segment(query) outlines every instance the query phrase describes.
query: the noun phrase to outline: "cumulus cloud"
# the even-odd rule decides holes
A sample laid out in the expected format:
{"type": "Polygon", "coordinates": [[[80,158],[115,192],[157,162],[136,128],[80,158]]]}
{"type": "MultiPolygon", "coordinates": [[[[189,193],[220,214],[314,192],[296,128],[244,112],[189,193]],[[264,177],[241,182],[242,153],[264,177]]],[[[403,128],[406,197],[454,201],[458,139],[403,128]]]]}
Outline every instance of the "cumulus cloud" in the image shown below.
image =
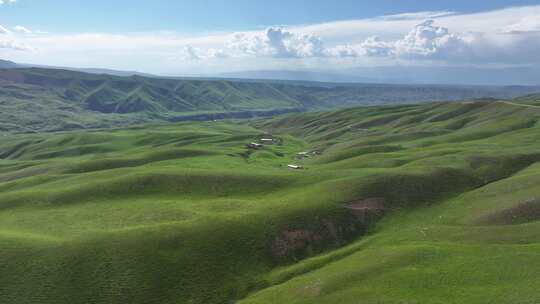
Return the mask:
{"type": "Polygon", "coordinates": [[[219,49],[209,49],[207,53],[207,57],[210,58],[222,59],[229,58],[230,56],[226,51],[219,49]]]}
{"type": "Polygon", "coordinates": [[[418,59],[426,58],[430,59],[435,58],[443,59],[453,57],[466,55],[470,47],[471,39],[460,34],[450,33],[449,29],[444,27],[436,26],[433,20],[428,20],[416,26],[402,39],[397,41],[394,45],[394,50],[396,57],[418,59]]]}
{"type": "Polygon", "coordinates": [[[448,28],[436,26],[434,20],[427,20],[413,27],[413,29],[400,39],[391,41],[386,41],[376,36],[370,37],[358,44],[352,45],[338,45],[326,51],[332,56],[337,57],[379,57],[399,59],[414,60],[430,59],[431,60],[447,60],[452,58],[463,57],[467,56],[471,54],[471,45],[474,40],[474,35],[470,34],[464,35],[450,32],[448,28]]]}
{"type": "Polygon", "coordinates": [[[184,60],[201,60],[201,58],[198,54],[198,50],[193,47],[194,46],[188,45],[184,47],[183,52],[184,56],[184,60]]]}
{"type": "Polygon", "coordinates": [[[301,34],[285,30],[281,28],[270,28],[261,34],[251,34],[241,33],[235,34],[233,40],[230,44],[229,47],[247,54],[258,56],[265,56],[277,58],[294,58],[315,57],[324,55],[325,50],[321,39],[311,34],[301,34]]]}
{"type": "Polygon", "coordinates": [[[489,63],[508,64],[540,63],[540,53],[536,51],[540,46],[540,32],[536,31],[535,21],[527,19],[518,26],[511,26],[512,30],[506,33],[520,33],[520,35],[512,35],[505,37],[495,33],[475,32],[451,32],[448,28],[436,25],[434,20],[427,20],[417,25],[403,37],[396,40],[383,40],[377,37],[368,38],[359,44],[345,47],[340,45],[333,49],[348,50],[337,55],[345,56],[366,57],[378,57],[399,60],[406,60],[412,62],[425,60],[438,61],[449,63],[468,64],[472,63],[477,64],[489,63]]]}
{"type": "Polygon", "coordinates": [[[360,44],[360,50],[359,55],[362,55],[370,57],[387,57],[392,55],[394,51],[394,47],[393,47],[392,43],[386,42],[377,36],[373,36],[368,38],[360,44]]]}
{"type": "Polygon", "coordinates": [[[311,34],[294,32],[279,28],[270,28],[261,34],[250,35],[243,33],[236,34],[231,44],[231,48],[247,55],[262,57],[287,58],[334,57],[342,58],[353,57],[390,57],[404,59],[447,59],[467,55],[470,51],[470,46],[474,35],[451,33],[448,28],[435,25],[435,20],[428,20],[416,25],[403,37],[397,40],[386,41],[377,36],[369,37],[358,44],[338,44],[327,48],[322,38],[311,34]]]}
{"type": "Polygon", "coordinates": [[[337,45],[337,46],[330,48],[329,48],[325,50],[325,54],[329,57],[337,57],[341,58],[352,57],[356,57],[360,56],[360,52],[358,48],[354,46],[348,45],[337,45]]]}
{"type": "Polygon", "coordinates": [[[340,44],[330,47],[325,46],[323,39],[314,35],[289,31],[279,28],[270,28],[262,34],[250,35],[242,33],[235,35],[231,47],[248,55],[264,57],[285,58],[334,57],[342,58],[351,57],[389,57],[405,59],[446,59],[459,56],[464,56],[469,52],[472,36],[451,33],[448,28],[436,26],[434,20],[427,20],[413,27],[411,31],[400,39],[392,41],[385,41],[379,37],[372,36],[357,44],[340,44]]]}
{"type": "Polygon", "coordinates": [[[372,65],[413,64],[428,65],[436,61],[446,64],[490,64],[511,65],[540,64],[540,5],[469,14],[462,14],[450,12],[417,12],[363,19],[288,27],[272,27],[262,31],[226,32],[203,35],[169,32],[125,33],[121,34],[101,33],[45,34],[20,26],[0,27],[0,40],[2,48],[23,49],[26,44],[39,52],[13,52],[9,58],[15,61],[34,62],[45,62],[57,65],[107,65],[118,68],[134,66],[154,72],[167,71],[183,67],[187,69],[204,68],[212,69],[219,67],[226,71],[230,69],[281,68],[310,67],[321,69],[328,68],[332,64],[355,66],[372,65]]]}
{"type": "Polygon", "coordinates": [[[229,54],[223,50],[219,49],[202,49],[194,47],[191,45],[187,45],[182,48],[180,59],[186,61],[194,61],[212,59],[222,59],[229,58],[229,54]]]}
{"type": "Polygon", "coordinates": [[[18,42],[11,31],[2,26],[0,26],[0,49],[4,49],[17,50],[19,51],[24,50],[29,50],[31,49],[22,43],[18,42]]]}
{"type": "Polygon", "coordinates": [[[330,57],[346,58],[347,57],[359,57],[363,56],[368,57],[389,57],[394,55],[395,51],[395,47],[393,43],[384,41],[378,36],[373,36],[368,38],[359,44],[352,45],[348,44],[344,45],[339,45],[329,48],[325,50],[325,54],[330,57]]]}
{"type": "Polygon", "coordinates": [[[26,50],[30,50],[32,49],[19,41],[18,40],[16,35],[15,35],[17,31],[14,32],[1,25],[0,26],[0,49],[5,49],[21,51],[26,50]]]}

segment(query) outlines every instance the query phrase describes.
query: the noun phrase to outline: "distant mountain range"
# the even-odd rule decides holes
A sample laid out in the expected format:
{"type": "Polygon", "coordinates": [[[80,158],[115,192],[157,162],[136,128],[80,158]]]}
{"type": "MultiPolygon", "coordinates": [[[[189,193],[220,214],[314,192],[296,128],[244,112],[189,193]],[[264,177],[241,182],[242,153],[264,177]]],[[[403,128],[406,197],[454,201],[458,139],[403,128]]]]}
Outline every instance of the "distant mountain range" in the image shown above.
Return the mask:
{"type": "Polygon", "coordinates": [[[67,67],[63,67],[43,65],[29,64],[17,63],[10,61],[0,59],[0,69],[23,68],[34,68],[53,69],[68,70],[81,72],[95,74],[102,74],[118,76],[132,76],[136,75],[150,77],[159,77],[148,73],[144,73],[135,71],[126,71],[110,69],[96,68],[85,68],[67,67]]]}
{"type": "Polygon", "coordinates": [[[295,71],[279,70],[261,70],[259,71],[246,71],[226,73],[216,75],[219,77],[233,79],[249,79],[272,80],[304,81],[341,83],[383,83],[379,80],[374,78],[364,77],[352,77],[346,74],[334,72],[295,71]]]}
{"type": "Polygon", "coordinates": [[[11,61],[3,60],[0,59],[0,68],[2,69],[11,68],[15,68],[19,66],[15,63],[11,61]]]}
{"type": "Polygon", "coordinates": [[[337,71],[299,71],[277,70],[243,71],[231,73],[227,73],[216,75],[224,78],[282,80],[353,83],[377,83],[400,84],[446,84],[469,85],[540,85],[540,68],[532,67],[481,68],[469,67],[423,67],[401,66],[393,66],[389,67],[367,67],[348,69],[337,71]]]}
{"type": "Polygon", "coordinates": [[[227,118],[242,118],[278,114],[289,112],[322,110],[363,105],[396,104],[487,98],[508,98],[540,92],[540,87],[516,86],[399,85],[383,84],[366,84],[268,80],[228,80],[145,77],[138,75],[124,77],[107,74],[94,74],[60,69],[24,68],[7,61],[1,63],[4,68],[0,69],[0,131],[34,131],[105,127],[151,121],[204,120],[227,118]]]}
{"type": "Polygon", "coordinates": [[[511,85],[528,86],[540,86],[540,67],[440,67],[432,66],[428,67],[410,66],[380,66],[351,68],[336,70],[266,70],[241,71],[224,73],[199,75],[195,74],[180,76],[170,76],[158,75],[136,71],[128,71],[99,68],[81,68],[17,63],[0,59],[0,68],[35,68],[68,70],[87,73],[129,77],[130,76],[139,76],[155,78],[190,79],[219,80],[246,80],[253,81],[260,80],[337,83],[342,84],[358,83],[369,84],[398,84],[421,85],[429,84],[444,85],[460,85],[507,86],[511,85]]]}

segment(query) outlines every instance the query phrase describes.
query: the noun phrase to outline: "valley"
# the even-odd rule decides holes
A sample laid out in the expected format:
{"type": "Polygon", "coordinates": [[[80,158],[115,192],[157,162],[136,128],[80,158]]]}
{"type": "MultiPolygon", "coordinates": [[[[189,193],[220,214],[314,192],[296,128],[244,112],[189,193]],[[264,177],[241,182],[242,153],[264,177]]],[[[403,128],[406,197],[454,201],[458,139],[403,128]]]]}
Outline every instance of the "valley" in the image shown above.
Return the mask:
{"type": "Polygon", "coordinates": [[[13,68],[0,69],[0,112],[0,133],[28,133],[123,127],[146,123],[158,123],[191,120],[212,120],[228,118],[249,118],[295,112],[305,112],[338,109],[357,106],[401,104],[488,98],[509,99],[538,92],[540,88],[533,86],[474,86],[428,85],[345,84],[290,81],[225,80],[213,79],[195,79],[136,76],[124,77],[102,74],[93,74],[57,69],[33,68],[13,68]]]}
{"type": "Polygon", "coordinates": [[[539,301],[538,227],[540,160],[538,124],[540,109],[526,106],[534,97],[503,102],[493,100],[362,107],[323,112],[293,113],[261,119],[139,124],[104,130],[78,130],[46,133],[6,134],[0,143],[0,296],[7,303],[349,303],[361,298],[363,303],[534,303],[539,301]],[[260,150],[245,147],[252,142],[262,143],[260,150]],[[292,171],[289,164],[304,168],[292,171]],[[270,144],[260,139],[275,138],[270,144]]]}
{"type": "Polygon", "coordinates": [[[125,1],[58,1],[0,0],[0,304],[540,304],[540,9],[539,0],[454,1],[326,0],[262,1],[183,0],[125,1]]]}

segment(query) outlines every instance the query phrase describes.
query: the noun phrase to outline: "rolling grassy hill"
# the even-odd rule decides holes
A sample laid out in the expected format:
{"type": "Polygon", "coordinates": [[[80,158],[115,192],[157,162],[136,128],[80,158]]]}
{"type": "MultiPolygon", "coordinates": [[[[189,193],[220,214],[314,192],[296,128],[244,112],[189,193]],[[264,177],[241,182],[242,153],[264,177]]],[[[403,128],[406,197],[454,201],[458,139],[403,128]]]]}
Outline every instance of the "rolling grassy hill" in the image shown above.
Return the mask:
{"type": "Polygon", "coordinates": [[[92,74],[56,69],[32,68],[0,69],[0,132],[62,131],[85,128],[104,128],[131,125],[143,122],[194,120],[211,120],[225,118],[244,118],[254,116],[265,116],[290,112],[308,111],[341,108],[358,105],[391,104],[417,102],[457,100],[486,97],[507,98],[538,92],[539,88],[525,87],[422,86],[339,84],[295,82],[277,82],[157,78],[138,76],[126,77],[92,74]]]}
{"type": "Polygon", "coordinates": [[[540,104],[540,94],[530,94],[528,95],[519,97],[515,99],[514,98],[514,102],[532,105],[539,106],[540,104]]]}
{"type": "Polygon", "coordinates": [[[3,136],[0,145],[0,297],[4,303],[354,303],[361,299],[363,303],[535,303],[540,301],[539,219],[540,143],[540,109],[500,102],[481,101],[356,108],[337,111],[294,114],[250,122],[185,122],[167,125],[150,125],[105,131],[80,131],[3,136]],[[246,149],[245,144],[272,135],[277,142],[258,150],[246,149]],[[287,164],[302,164],[306,170],[288,170],[287,164]],[[308,158],[298,159],[297,152],[312,152],[308,158]]]}

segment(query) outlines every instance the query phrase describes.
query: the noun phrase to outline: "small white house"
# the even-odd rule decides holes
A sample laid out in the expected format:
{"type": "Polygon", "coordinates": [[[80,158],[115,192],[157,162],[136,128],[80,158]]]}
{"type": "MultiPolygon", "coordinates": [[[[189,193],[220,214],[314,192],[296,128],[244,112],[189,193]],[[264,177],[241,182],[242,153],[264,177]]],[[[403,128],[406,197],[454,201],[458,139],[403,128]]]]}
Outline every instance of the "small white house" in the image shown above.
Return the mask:
{"type": "Polygon", "coordinates": [[[303,169],[303,166],[290,164],[289,166],[288,164],[288,168],[290,169],[297,170],[303,169]]]}
{"type": "Polygon", "coordinates": [[[248,148],[255,149],[259,149],[263,148],[263,145],[262,144],[251,142],[253,143],[250,143],[246,145],[248,148]]]}
{"type": "Polygon", "coordinates": [[[266,143],[273,143],[274,141],[274,139],[268,138],[264,138],[260,139],[261,142],[266,143]]]}
{"type": "Polygon", "coordinates": [[[301,152],[296,154],[296,159],[301,160],[309,157],[310,156],[308,152],[301,152]]]}

